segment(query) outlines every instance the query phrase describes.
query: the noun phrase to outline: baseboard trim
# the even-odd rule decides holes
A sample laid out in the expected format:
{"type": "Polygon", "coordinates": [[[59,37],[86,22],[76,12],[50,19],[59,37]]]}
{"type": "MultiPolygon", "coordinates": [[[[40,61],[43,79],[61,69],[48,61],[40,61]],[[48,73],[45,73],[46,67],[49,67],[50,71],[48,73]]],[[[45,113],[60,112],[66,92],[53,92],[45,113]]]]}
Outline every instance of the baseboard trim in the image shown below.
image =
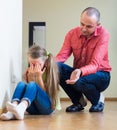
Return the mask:
{"type": "Polygon", "coordinates": [[[6,109],[4,108],[0,108],[0,114],[6,111],[6,109]]]}
{"type": "Polygon", "coordinates": [[[107,97],[106,99],[105,97],[105,101],[117,101],[117,100],[116,96],[115,98],[111,98],[107,97]]]}
{"type": "Polygon", "coordinates": [[[0,108],[0,114],[6,112],[7,112],[6,108],[0,108]]]}
{"type": "Polygon", "coordinates": [[[70,101],[70,99],[68,98],[60,98],[60,101],[70,101]]]}
{"type": "MultiPolygon", "coordinates": [[[[106,96],[105,101],[117,101],[117,98],[115,96],[114,98],[112,97],[113,98],[107,97],[106,96]]],[[[70,101],[70,99],[68,98],[60,98],[61,101],[70,101]]]]}
{"type": "MultiPolygon", "coordinates": [[[[117,101],[117,98],[115,96],[114,98],[112,97],[113,98],[107,97],[106,96],[105,101],[117,101]]],[[[70,101],[70,99],[68,98],[60,98],[60,101],[70,101]]],[[[0,108],[0,114],[7,111],[6,110],[5,108],[0,108]]]]}

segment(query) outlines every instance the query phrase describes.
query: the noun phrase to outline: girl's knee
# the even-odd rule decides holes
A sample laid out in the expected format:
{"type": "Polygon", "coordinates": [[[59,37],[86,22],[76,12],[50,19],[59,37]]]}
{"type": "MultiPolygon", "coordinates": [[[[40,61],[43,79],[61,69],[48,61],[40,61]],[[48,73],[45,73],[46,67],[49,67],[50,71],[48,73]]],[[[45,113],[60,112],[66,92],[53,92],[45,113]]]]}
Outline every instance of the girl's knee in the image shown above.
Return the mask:
{"type": "Polygon", "coordinates": [[[26,85],[26,83],[22,81],[21,81],[17,84],[22,86],[25,85],[26,85]]]}
{"type": "Polygon", "coordinates": [[[37,86],[36,82],[32,81],[28,83],[27,86],[27,87],[35,89],[37,88],[37,86]]]}

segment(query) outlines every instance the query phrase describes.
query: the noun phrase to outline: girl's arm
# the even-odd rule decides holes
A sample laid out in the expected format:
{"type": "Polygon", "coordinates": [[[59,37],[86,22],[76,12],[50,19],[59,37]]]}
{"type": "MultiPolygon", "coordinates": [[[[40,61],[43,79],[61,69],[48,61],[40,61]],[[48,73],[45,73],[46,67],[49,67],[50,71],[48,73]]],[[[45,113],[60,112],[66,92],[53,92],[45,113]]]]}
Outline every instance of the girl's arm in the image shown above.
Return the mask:
{"type": "Polygon", "coordinates": [[[27,82],[28,82],[28,67],[27,69],[24,73],[23,76],[23,80],[27,82]]]}
{"type": "Polygon", "coordinates": [[[45,67],[42,71],[39,65],[37,64],[36,64],[34,69],[35,73],[35,81],[45,92],[46,90],[46,89],[42,76],[44,73],[46,68],[45,67]]]}
{"type": "Polygon", "coordinates": [[[35,78],[35,82],[45,91],[46,91],[46,88],[42,78],[42,76],[39,76],[36,72],[35,78]]]}

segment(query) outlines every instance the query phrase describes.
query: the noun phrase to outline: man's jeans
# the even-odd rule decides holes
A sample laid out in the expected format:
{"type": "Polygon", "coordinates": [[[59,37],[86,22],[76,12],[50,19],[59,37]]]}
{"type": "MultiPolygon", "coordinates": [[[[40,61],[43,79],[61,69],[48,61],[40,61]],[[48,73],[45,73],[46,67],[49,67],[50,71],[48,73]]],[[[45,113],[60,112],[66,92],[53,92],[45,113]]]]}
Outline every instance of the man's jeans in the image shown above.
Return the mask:
{"type": "Polygon", "coordinates": [[[44,115],[52,113],[53,110],[51,108],[51,102],[49,97],[45,91],[34,82],[31,82],[27,84],[24,82],[19,82],[16,88],[12,98],[12,102],[15,101],[21,102],[23,100],[27,100],[29,104],[29,108],[28,106],[27,111],[28,112],[31,114],[35,114],[33,115],[38,114],[36,115],[40,114],[38,115],[42,114],[44,115]]]}
{"type": "Polygon", "coordinates": [[[110,81],[110,74],[109,72],[99,71],[94,74],[88,74],[90,75],[80,77],[78,81],[74,84],[72,85],[66,84],[65,80],[70,79],[70,76],[72,72],[75,69],[63,63],[59,62],[58,63],[60,78],[60,84],[62,88],[63,88],[66,93],[70,98],[73,103],[73,104],[77,104],[79,101],[79,100],[83,93],[89,101],[94,105],[96,105],[98,103],[100,96],[100,92],[104,91],[109,85],[110,81]]]}

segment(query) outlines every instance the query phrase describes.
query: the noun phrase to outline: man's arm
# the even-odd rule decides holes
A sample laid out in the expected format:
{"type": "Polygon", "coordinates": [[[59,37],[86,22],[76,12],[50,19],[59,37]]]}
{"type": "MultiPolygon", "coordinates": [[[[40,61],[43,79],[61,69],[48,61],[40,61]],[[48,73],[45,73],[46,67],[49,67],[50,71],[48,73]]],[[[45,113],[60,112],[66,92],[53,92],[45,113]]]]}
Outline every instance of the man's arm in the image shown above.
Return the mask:
{"type": "Polygon", "coordinates": [[[70,44],[70,40],[71,36],[69,32],[66,36],[62,47],[58,54],[57,54],[55,58],[56,58],[56,61],[61,62],[65,62],[68,58],[68,56],[69,58],[72,52],[70,44]]]}

